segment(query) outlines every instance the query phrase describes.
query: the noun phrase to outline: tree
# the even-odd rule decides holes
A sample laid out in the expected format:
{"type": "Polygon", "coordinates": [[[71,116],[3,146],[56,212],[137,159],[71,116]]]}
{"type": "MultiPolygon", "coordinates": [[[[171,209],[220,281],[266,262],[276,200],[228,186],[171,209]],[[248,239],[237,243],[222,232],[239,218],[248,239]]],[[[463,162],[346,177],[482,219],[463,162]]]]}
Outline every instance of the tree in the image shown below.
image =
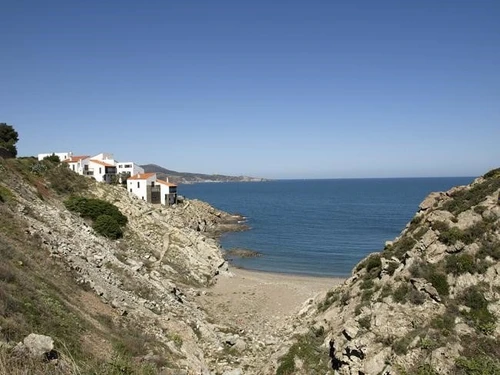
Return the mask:
{"type": "Polygon", "coordinates": [[[17,156],[17,151],[16,144],[19,139],[18,134],[12,126],[5,123],[0,123],[0,156],[14,158],[17,156]]]}
{"type": "Polygon", "coordinates": [[[47,156],[42,160],[47,160],[54,163],[60,163],[60,159],[58,155],[54,155],[56,154],[54,153],[51,155],[47,156]]]}

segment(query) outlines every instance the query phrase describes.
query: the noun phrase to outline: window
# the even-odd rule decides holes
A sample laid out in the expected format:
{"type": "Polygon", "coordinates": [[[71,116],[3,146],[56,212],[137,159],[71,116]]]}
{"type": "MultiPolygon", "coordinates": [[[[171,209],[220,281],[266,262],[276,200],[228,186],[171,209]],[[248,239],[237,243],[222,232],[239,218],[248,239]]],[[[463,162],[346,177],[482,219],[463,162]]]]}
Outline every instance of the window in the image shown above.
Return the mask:
{"type": "Polygon", "coordinates": [[[140,188],[140,182],[137,182],[137,188],[140,188]]]}
{"type": "Polygon", "coordinates": [[[132,188],[130,188],[130,192],[132,192],[132,188]]]}
{"type": "Polygon", "coordinates": [[[101,174],[102,173],[101,168],[100,166],[99,168],[99,174],[101,174]]]}
{"type": "Polygon", "coordinates": [[[132,168],[132,165],[131,164],[128,164],[124,165],[124,168],[132,168]]]}

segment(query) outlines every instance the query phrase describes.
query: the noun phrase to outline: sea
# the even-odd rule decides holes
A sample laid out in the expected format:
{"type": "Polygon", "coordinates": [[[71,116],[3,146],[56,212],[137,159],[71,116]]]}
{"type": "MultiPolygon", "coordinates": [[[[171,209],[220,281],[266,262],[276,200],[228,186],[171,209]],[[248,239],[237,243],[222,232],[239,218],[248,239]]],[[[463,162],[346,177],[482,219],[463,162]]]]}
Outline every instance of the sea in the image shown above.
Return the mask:
{"type": "Polygon", "coordinates": [[[430,192],[447,190],[454,186],[465,185],[473,181],[474,177],[448,177],[442,178],[325,179],[319,180],[277,180],[262,182],[203,183],[178,186],[179,194],[189,199],[197,199],[205,201],[217,208],[230,213],[243,215],[250,227],[248,231],[225,234],[221,239],[221,245],[226,250],[235,248],[251,250],[261,253],[260,257],[246,258],[231,257],[230,261],[235,266],[253,270],[327,277],[347,277],[358,262],[370,253],[383,250],[386,241],[396,238],[417,211],[420,203],[430,192]]]}

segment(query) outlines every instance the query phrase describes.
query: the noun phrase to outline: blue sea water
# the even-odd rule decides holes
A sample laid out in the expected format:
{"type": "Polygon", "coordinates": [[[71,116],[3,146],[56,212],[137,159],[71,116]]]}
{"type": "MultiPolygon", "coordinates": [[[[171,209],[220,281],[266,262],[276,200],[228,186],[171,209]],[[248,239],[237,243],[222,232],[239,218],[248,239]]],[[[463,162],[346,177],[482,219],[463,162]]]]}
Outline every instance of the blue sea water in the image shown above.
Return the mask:
{"type": "Polygon", "coordinates": [[[261,257],[244,259],[234,258],[231,263],[244,268],[263,271],[324,276],[347,277],[355,265],[369,253],[382,250],[386,241],[398,236],[416,212],[419,204],[430,192],[447,190],[451,187],[470,183],[474,177],[455,177],[449,178],[334,179],[328,180],[281,180],[257,183],[204,183],[179,186],[179,193],[185,197],[203,200],[224,211],[241,214],[246,217],[251,230],[243,232],[229,233],[222,237],[221,242],[224,249],[239,248],[250,249],[262,253],[261,257]]]}

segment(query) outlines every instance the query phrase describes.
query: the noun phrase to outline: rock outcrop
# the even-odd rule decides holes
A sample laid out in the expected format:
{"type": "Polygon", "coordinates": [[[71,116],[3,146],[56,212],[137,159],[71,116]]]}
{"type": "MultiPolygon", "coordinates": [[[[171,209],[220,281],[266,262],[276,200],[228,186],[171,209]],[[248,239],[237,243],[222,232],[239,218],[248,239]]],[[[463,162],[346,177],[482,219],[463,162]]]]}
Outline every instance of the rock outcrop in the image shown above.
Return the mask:
{"type": "Polygon", "coordinates": [[[500,217],[500,170],[494,170],[467,186],[454,188],[445,193],[432,193],[422,202],[416,215],[395,240],[387,242],[384,250],[370,255],[356,266],[350,278],[342,285],[331,290],[324,296],[317,299],[310,309],[303,311],[303,323],[312,327],[312,331],[302,334],[295,345],[302,344],[302,351],[293,346],[285,355],[275,357],[266,373],[271,374],[277,367],[279,373],[310,374],[334,373],[339,375],[416,374],[500,374],[500,217]],[[321,369],[314,368],[314,363],[329,356],[328,364],[321,369]]]}

